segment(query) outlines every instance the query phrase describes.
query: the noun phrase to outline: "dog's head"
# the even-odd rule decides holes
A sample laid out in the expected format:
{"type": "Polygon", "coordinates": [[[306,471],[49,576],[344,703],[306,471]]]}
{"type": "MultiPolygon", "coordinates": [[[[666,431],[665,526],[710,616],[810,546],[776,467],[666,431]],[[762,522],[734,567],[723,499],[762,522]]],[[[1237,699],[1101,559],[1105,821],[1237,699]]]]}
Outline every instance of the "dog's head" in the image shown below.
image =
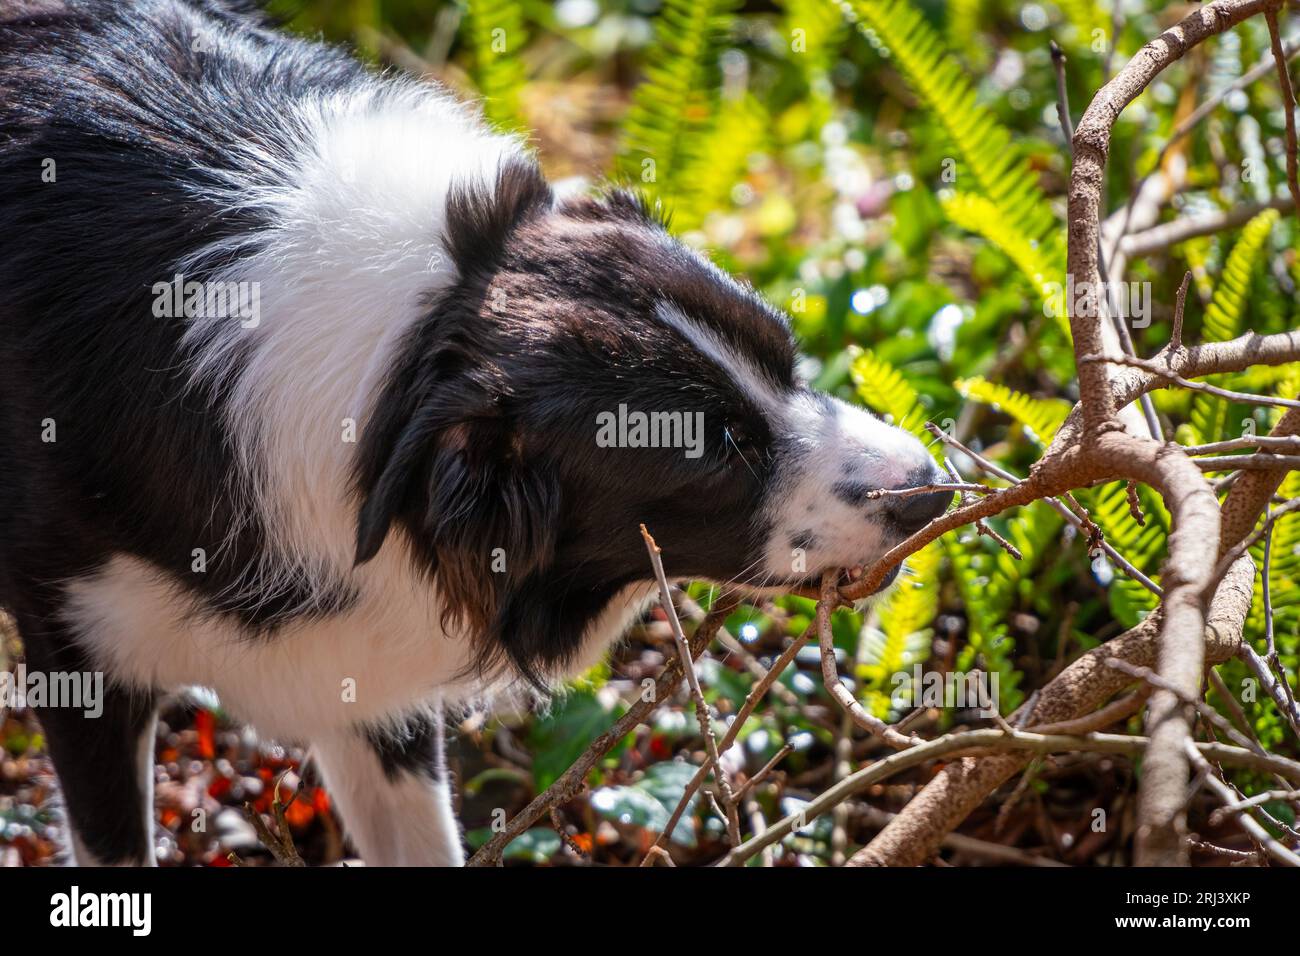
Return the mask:
{"type": "Polygon", "coordinates": [[[660,543],[668,575],[780,588],[815,581],[824,569],[868,563],[946,509],[949,494],[871,498],[870,491],[918,486],[942,479],[929,453],[914,437],[851,405],[810,389],[796,374],[796,351],[786,319],[752,292],[673,239],[637,199],[624,193],[558,203],[531,164],[506,165],[493,191],[462,190],[449,201],[446,242],[460,280],[432,303],[428,320],[417,327],[364,432],[357,476],[362,503],[357,560],[372,558],[395,521],[405,530],[417,560],[434,574],[447,609],[482,637],[480,664],[508,662],[535,682],[563,668],[581,649],[587,629],[629,586],[652,577],[638,525],[644,521],[660,543]]]}

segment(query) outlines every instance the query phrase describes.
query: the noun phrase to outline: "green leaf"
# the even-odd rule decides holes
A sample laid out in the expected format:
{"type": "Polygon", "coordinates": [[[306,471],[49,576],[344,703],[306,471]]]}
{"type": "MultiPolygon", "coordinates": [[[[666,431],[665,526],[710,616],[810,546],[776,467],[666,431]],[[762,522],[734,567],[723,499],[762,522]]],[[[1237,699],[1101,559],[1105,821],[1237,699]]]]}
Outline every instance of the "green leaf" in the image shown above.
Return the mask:
{"type": "MultiPolygon", "coordinates": [[[[534,755],[533,765],[534,785],[539,793],[555,781],[587,748],[592,740],[607,729],[622,712],[621,704],[614,713],[603,705],[597,693],[587,687],[568,692],[555,703],[551,711],[533,725],[529,736],[534,755]]],[[[616,753],[626,745],[624,741],[612,753],[616,753]]]]}
{"type": "Polygon", "coordinates": [[[686,193],[691,185],[688,174],[693,161],[702,160],[703,132],[709,128],[715,114],[718,84],[715,80],[719,36],[728,29],[735,0],[666,0],[656,20],[653,44],[645,54],[645,75],[634,91],[632,103],[622,125],[624,134],[616,171],[623,178],[643,186],[654,198],[667,199],[686,193]]]}
{"type": "Polygon", "coordinates": [[[1009,415],[1023,426],[1039,444],[1046,448],[1074,406],[1069,401],[1055,398],[1034,398],[999,384],[993,383],[977,376],[956,381],[955,387],[963,396],[988,405],[1009,415]]]}
{"type": "MultiPolygon", "coordinates": [[[[689,782],[695,774],[695,768],[684,761],[671,761],[653,765],[633,785],[603,787],[592,793],[591,806],[596,812],[609,819],[661,833],[667,825],[689,782]]],[[[698,792],[693,795],[670,837],[672,841],[684,846],[694,846],[696,842],[693,820],[693,815],[699,796],[698,792]]]]}
{"type": "Polygon", "coordinates": [[[858,395],[868,406],[887,416],[892,423],[928,442],[932,438],[924,427],[926,416],[918,394],[899,370],[869,350],[855,347],[850,351],[853,356],[850,374],[858,395]]]}
{"type": "Polygon", "coordinates": [[[484,99],[484,110],[488,118],[506,129],[525,130],[527,126],[519,111],[519,95],[526,78],[520,54],[527,40],[522,5],[518,0],[467,0],[465,22],[474,56],[472,74],[476,84],[484,99]]]}
{"type": "Polygon", "coordinates": [[[945,131],[958,156],[950,179],[963,193],[983,195],[989,206],[978,208],[970,198],[948,207],[958,215],[976,216],[993,241],[1005,243],[1007,252],[1032,276],[1040,273],[1049,280],[1063,274],[1064,254],[1061,248],[1059,224],[1038,184],[1036,176],[1008,132],[978,100],[977,93],[961,65],[919,10],[902,0],[839,0],[840,9],[886,55],[890,56],[945,131]],[[1033,245],[1042,253],[1030,254],[1033,245]],[[988,214],[996,209],[996,219],[988,214]]]}

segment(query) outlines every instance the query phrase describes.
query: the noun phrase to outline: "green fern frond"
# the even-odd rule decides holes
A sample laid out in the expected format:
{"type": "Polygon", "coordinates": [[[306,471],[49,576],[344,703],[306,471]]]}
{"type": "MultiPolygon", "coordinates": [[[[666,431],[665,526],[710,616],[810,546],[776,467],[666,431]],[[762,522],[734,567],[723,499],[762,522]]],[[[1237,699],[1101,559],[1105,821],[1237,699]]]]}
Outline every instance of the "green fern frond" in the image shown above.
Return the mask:
{"type": "Polygon", "coordinates": [[[877,611],[881,628],[890,644],[892,650],[875,662],[893,673],[902,667],[903,663],[896,652],[908,636],[928,628],[932,623],[938,607],[938,580],[942,549],[937,542],[932,542],[909,557],[899,582],[880,604],[877,611]]]}
{"type": "Polygon", "coordinates": [[[953,385],[962,396],[988,405],[1009,415],[1023,426],[1039,444],[1046,448],[1072,409],[1072,405],[1063,399],[1051,398],[1034,398],[999,384],[990,382],[979,376],[966,379],[960,379],[953,385]]]}
{"type": "Polygon", "coordinates": [[[683,181],[686,185],[673,204],[673,225],[676,230],[683,231],[698,227],[710,211],[730,207],[732,188],[746,176],[751,156],[763,149],[770,126],[770,117],[764,105],[754,97],[746,95],[726,105],[711,128],[703,134],[699,154],[691,160],[683,181]]]}
{"type": "Polygon", "coordinates": [[[902,0],[836,0],[844,14],[869,38],[889,52],[913,88],[942,125],[959,156],[958,180],[964,190],[972,191],[961,179],[968,174],[974,181],[974,187],[997,207],[1009,229],[1032,241],[1045,242],[1057,229],[1057,222],[1027,162],[1014,146],[1011,135],[978,100],[975,90],[957,60],[918,10],[902,0]]]}
{"type": "Polygon", "coordinates": [[[936,540],[909,557],[899,583],[877,607],[879,628],[864,627],[861,638],[864,642],[858,676],[865,691],[866,702],[874,714],[883,717],[889,712],[895,675],[924,660],[929,654],[933,621],[938,608],[939,581],[942,547],[936,540]]]}
{"type": "Polygon", "coordinates": [[[980,14],[983,6],[983,0],[949,0],[947,7],[947,42],[950,49],[967,51],[973,55],[978,54],[982,60],[987,58],[982,47],[975,42],[977,38],[980,14]]]}
{"type": "MultiPolygon", "coordinates": [[[[1278,210],[1268,209],[1251,219],[1243,229],[1240,237],[1227,258],[1204,316],[1202,335],[1207,341],[1225,341],[1240,335],[1253,275],[1262,260],[1269,234],[1279,215],[1278,210]]],[[[1215,396],[1198,393],[1192,399],[1188,423],[1193,443],[1207,443],[1230,437],[1229,424],[1231,405],[1227,400],[1215,396]]],[[[1225,379],[1213,376],[1210,381],[1221,385],[1225,379]]]]}
{"type": "Polygon", "coordinates": [[[1063,287],[1053,278],[1063,274],[1065,266],[1063,251],[1055,237],[1050,235],[1041,240],[1028,238],[1011,223],[997,204],[982,195],[960,192],[941,200],[941,205],[949,220],[959,227],[983,237],[1006,255],[1030,282],[1068,339],[1070,332],[1063,287]]]}
{"type": "Polygon", "coordinates": [[[1014,710],[1023,699],[1023,694],[1017,689],[1024,676],[1014,666],[1015,643],[1008,632],[1006,621],[1006,605],[1001,596],[990,593],[989,588],[994,570],[993,557],[985,551],[971,532],[959,538],[953,535],[941,538],[953,570],[953,576],[967,613],[967,641],[955,661],[956,670],[966,672],[980,666],[988,673],[998,675],[1000,713],[1007,714],[1014,710]]]}
{"type": "Polygon", "coordinates": [[[521,0],[467,0],[465,19],[473,52],[472,76],[484,100],[484,110],[488,118],[501,127],[512,130],[525,130],[526,126],[519,109],[519,95],[526,78],[520,54],[527,40],[521,0]]]}
{"type": "Polygon", "coordinates": [[[655,22],[654,40],[645,55],[644,78],[636,88],[623,126],[624,136],[616,166],[619,176],[640,184],[654,197],[666,199],[687,191],[689,184],[686,174],[693,158],[699,158],[702,133],[709,128],[716,109],[716,62],[719,38],[729,28],[731,11],[737,0],[666,0],[655,22]]]}
{"type": "Polygon", "coordinates": [[[1206,341],[1226,341],[1241,334],[1241,325],[1253,273],[1259,264],[1269,235],[1280,214],[1276,209],[1266,209],[1247,223],[1227,259],[1204,317],[1202,336],[1206,341]]]}
{"type": "Polygon", "coordinates": [[[858,395],[865,404],[888,417],[894,425],[901,427],[927,442],[932,438],[924,427],[926,416],[918,394],[899,370],[869,350],[855,347],[851,349],[852,359],[850,374],[858,395]]]}
{"type": "MultiPolygon", "coordinates": [[[[1169,530],[1170,517],[1161,497],[1145,486],[1138,485],[1138,495],[1145,524],[1141,526],[1130,513],[1126,483],[1111,482],[1079,496],[1093,521],[1101,528],[1107,542],[1137,569],[1154,579],[1164,553],[1169,530]]],[[[1157,607],[1158,599],[1149,590],[1116,568],[1107,592],[1112,613],[1127,626],[1132,626],[1157,607]]]]}
{"type": "Polygon", "coordinates": [[[1063,522],[1057,513],[1041,502],[1036,502],[1021,511],[1015,520],[1007,523],[1003,535],[1022,553],[1019,561],[1000,549],[990,549],[983,538],[968,530],[959,535],[943,538],[955,581],[967,612],[967,643],[958,656],[956,665],[959,670],[968,670],[979,664],[991,673],[998,673],[1001,714],[1011,713],[1024,699],[1018,688],[1024,676],[1014,665],[1015,643],[1008,631],[1007,622],[1014,610],[1029,596],[1034,576],[1047,558],[1055,553],[1063,522]]]}

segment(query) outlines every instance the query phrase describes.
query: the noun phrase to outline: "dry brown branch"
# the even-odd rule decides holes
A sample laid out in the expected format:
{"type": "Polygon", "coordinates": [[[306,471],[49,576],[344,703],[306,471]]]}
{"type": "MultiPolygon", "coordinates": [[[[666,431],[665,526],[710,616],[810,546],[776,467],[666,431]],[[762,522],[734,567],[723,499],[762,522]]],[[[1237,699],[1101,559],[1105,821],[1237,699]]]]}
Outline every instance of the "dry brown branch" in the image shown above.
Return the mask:
{"type": "MultiPolygon", "coordinates": [[[[851,866],[919,866],[934,855],[944,836],[999,786],[1025,767],[1028,756],[1017,753],[979,759],[966,758],[946,764],[882,832],[848,861],[851,866]]],[[[1032,705],[1033,724],[1051,727],[1089,715],[1131,682],[1131,678],[1105,664],[1110,656],[1146,667],[1155,662],[1158,615],[1154,615],[1131,630],[1078,658],[1043,688],[1032,705]]],[[[1205,632],[1207,661],[1220,662],[1229,658],[1239,646],[1241,631],[1253,594],[1254,565],[1248,556],[1242,558],[1220,584],[1210,608],[1205,632]]]]}
{"type": "Polygon", "coordinates": [[[712,729],[709,709],[698,680],[692,656],[672,599],[671,589],[663,567],[660,549],[644,524],[640,524],[640,531],[646,546],[659,590],[661,603],[672,630],[679,660],[683,662],[688,687],[694,703],[701,734],[705,742],[709,765],[713,768],[715,780],[722,797],[724,816],[733,844],[739,841],[739,821],[737,803],[721,761],[717,741],[712,729]]]}
{"type": "MultiPolygon", "coordinates": [[[[1161,71],[1207,37],[1216,35],[1265,8],[1267,0],[1217,0],[1198,9],[1146,45],[1097,93],[1081,118],[1073,136],[1074,165],[1071,176],[1068,204],[1069,230],[1067,268],[1081,294],[1085,283],[1095,289],[1099,280],[1098,257],[1100,206],[1111,129],[1123,109],[1134,100],[1161,71]]],[[[1096,364],[1078,368],[1081,400],[1087,431],[1094,432],[1113,420],[1116,409],[1104,367],[1096,364]]],[[[1070,325],[1077,355],[1104,354],[1100,323],[1079,315],[1077,303],[1070,303],[1070,325]]]]}
{"type": "MultiPolygon", "coordinates": [[[[1133,223],[1133,213],[1138,197],[1142,195],[1147,182],[1154,172],[1163,168],[1166,160],[1173,148],[1203,120],[1213,112],[1231,93],[1249,86],[1274,69],[1276,61],[1272,50],[1247,72],[1206,100],[1177,124],[1157,155],[1152,165],[1152,171],[1144,175],[1132,191],[1132,195],[1125,208],[1118,254],[1126,259],[1138,255],[1146,254],[1153,250],[1136,251],[1128,234],[1133,223]]],[[[1300,41],[1292,40],[1286,44],[1284,59],[1289,59],[1300,51],[1300,41]]],[[[1212,232],[1233,227],[1226,225],[1208,230],[1212,232]]],[[[1251,217],[1247,216],[1235,225],[1241,225],[1251,217]]],[[[1179,337],[1175,334],[1174,341],[1179,341],[1179,337]]],[[[1266,207],[1257,207],[1256,212],[1266,207]]]]}
{"type": "Polygon", "coordinates": [[[285,810],[297,799],[297,790],[292,794],[287,804],[281,801],[280,790],[288,770],[274,781],[271,810],[276,826],[273,831],[263,817],[250,802],[244,802],[244,812],[254,829],[259,839],[279,865],[290,867],[303,867],[307,865],[298,852],[294,843],[291,829],[286,819],[285,810]]]}
{"type": "Polygon", "coordinates": [[[1271,436],[1254,435],[1194,446],[1184,446],[1184,453],[1192,456],[1218,454],[1223,452],[1253,448],[1257,448],[1277,452],[1293,452],[1300,453],[1300,437],[1292,436],[1275,437],[1271,436]]]}
{"type": "MultiPolygon", "coordinates": [[[[605,754],[629,733],[646,720],[662,701],[670,698],[684,678],[682,661],[674,656],[656,680],[650,695],[643,694],[611,728],[593,740],[586,751],[545,791],[538,795],[468,860],[468,866],[484,866],[499,865],[505,847],[557,805],[571,798],[581,791],[587,774],[605,754]]],[[[723,592],[691,638],[689,648],[692,659],[700,654],[739,602],[733,593],[723,592]]]]}
{"type": "Polygon", "coordinates": [[[954,478],[953,483],[938,483],[898,489],[877,489],[867,492],[866,499],[876,499],[884,497],[906,497],[937,492],[948,492],[988,494],[996,490],[983,485],[964,482],[954,478]]]}
{"type": "MultiPolygon", "coordinates": [[[[1242,827],[1264,850],[1272,858],[1283,865],[1300,868],[1300,857],[1277,841],[1264,827],[1248,815],[1243,814],[1238,821],[1242,827]]],[[[1204,752],[1187,741],[1186,750],[1190,761],[1202,771],[1201,778],[1207,788],[1226,804],[1232,804],[1238,801],[1238,795],[1227,784],[1222,781],[1208,764],[1204,752]]]]}
{"type": "Polygon", "coordinates": [[[1300,724],[1296,717],[1300,710],[1279,655],[1275,638],[1275,626],[1271,596],[1271,576],[1272,534],[1275,520],[1270,513],[1265,520],[1266,528],[1262,561],[1262,599],[1265,624],[1265,641],[1269,664],[1283,692],[1287,706],[1283,709],[1294,729],[1300,724]]]}
{"type": "Polygon", "coordinates": [[[1171,369],[1161,366],[1156,360],[1148,360],[1127,356],[1110,356],[1095,354],[1081,356],[1079,362],[1085,365],[1110,364],[1126,366],[1141,369],[1180,387],[1212,395],[1236,402],[1290,408],[1300,408],[1300,400],[1295,400],[1233,391],[1202,382],[1191,381],[1171,369]]]}
{"type": "Polygon", "coordinates": [[[1249,645],[1243,643],[1237,651],[1237,655],[1260,683],[1288,722],[1293,734],[1300,738],[1300,710],[1294,702],[1289,690],[1282,687],[1283,682],[1276,677],[1267,664],[1249,645]]]}
{"type": "MultiPolygon", "coordinates": [[[[1021,755],[1078,752],[1106,753],[1139,756],[1150,749],[1150,741],[1143,737],[1109,734],[1093,734],[1081,736],[1045,735],[1030,732],[992,728],[950,734],[886,756],[851,775],[813,799],[808,805],[782,819],[731,851],[719,862],[719,866],[737,866],[793,831],[807,826],[812,820],[868,787],[903,770],[940,757],[947,757],[969,751],[1009,751],[1021,755]]],[[[1271,770],[1292,779],[1300,779],[1300,763],[1273,755],[1260,755],[1244,749],[1219,743],[1193,744],[1197,752],[1227,765],[1271,770]]],[[[846,865],[861,865],[856,857],[846,865]]]]}
{"type": "Polygon", "coordinates": [[[1270,790],[1245,798],[1231,802],[1211,813],[1211,822],[1216,825],[1222,819],[1255,806],[1259,806],[1269,802],[1281,801],[1292,802],[1300,801],[1300,790],[1270,790]]]}
{"type": "MultiPolygon", "coordinates": [[[[980,455],[930,422],[925,427],[935,436],[970,459],[985,472],[1017,485],[1023,480],[980,455]]],[[[1103,539],[1099,538],[1096,543],[1116,566],[1159,597],[1163,592],[1161,588],[1126,559],[1103,539]]],[[[1096,528],[1087,517],[1085,512],[1077,513],[1054,497],[1047,497],[1042,500],[1073,526],[1089,535],[1089,528],[1096,528]]]]}
{"type": "Polygon", "coordinates": [[[1196,466],[1205,472],[1216,472],[1242,470],[1278,470],[1287,471],[1300,469],[1300,456],[1287,456],[1268,453],[1234,456],[1218,456],[1194,461],[1196,466]]]}
{"type": "MultiPolygon", "coordinates": [[[[1114,701],[1088,715],[1070,720],[1065,720],[1050,724],[1039,724],[1034,727],[1035,732],[1046,734],[1059,734],[1078,735],[1099,731],[1138,712],[1145,704],[1150,692],[1149,688],[1140,688],[1132,693],[1114,701]]],[[[1022,709],[1027,715],[1033,712],[1032,702],[1022,709]]]]}
{"type": "Polygon", "coordinates": [[[851,717],[856,725],[896,748],[906,748],[918,743],[917,738],[908,738],[866,711],[844,684],[839,675],[835,660],[833,638],[830,620],[832,612],[840,603],[838,584],[839,576],[838,571],[828,571],[823,575],[820,598],[816,610],[816,622],[819,636],[823,681],[827,690],[835,700],[851,717]]]}
{"type": "Polygon", "coordinates": [[[743,784],[736,792],[736,800],[743,800],[751,790],[761,784],[780,762],[786,758],[794,749],[793,745],[787,742],[778,751],[757,773],[743,784]]]}
{"type": "Polygon", "coordinates": [[[1262,753],[1264,749],[1258,742],[1247,737],[1231,725],[1229,721],[1197,697],[1184,696],[1181,691],[1149,668],[1138,665],[1133,665],[1116,658],[1107,659],[1108,666],[1115,667],[1135,678],[1146,682],[1154,688],[1166,690],[1176,695],[1184,703],[1196,709],[1201,716],[1232,740],[1235,745],[1262,753]]]}
{"type": "MultiPolygon", "coordinates": [[[[764,677],[751,688],[719,746],[719,752],[725,754],[733,744],[749,716],[786,668],[792,663],[799,652],[812,638],[816,632],[816,622],[808,626],[800,637],[793,641],[773,664],[764,677]]],[[[657,839],[653,848],[663,849],[666,842],[684,813],[691,799],[706,779],[708,772],[708,765],[700,767],[684,789],[683,794],[663,831],[657,839]]],[[[650,858],[648,854],[641,865],[647,865],[650,858]]]]}
{"type": "Polygon", "coordinates": [[[1283,212],[1290,212],[1296,208],[1290,195],[1276,198],[1265,203],[1244,203],[1222,211],[1177,219],[1128,236],[1121,242],[1121,247],[1130,258],[1139,258],[1157,254],[1172,246],[1194,238],[1239,228],[1266,209],[1276,209],[1283,212]]]}
{"type": "MultiPolygon", "coordinates": [[[[1017,848],[974,838],[957,833],[950,833],[943,839],[942,847],[997,865],[1015,865],[1044,868],[1059,868],[1069,866],[1064,863],[1017,848]]],[[[897,815],[867,805],[856,809],[870,827],[881,828],[889,823],[897,815]]],[[[845,808],[844,803],[837,810],[845,808]]]]}

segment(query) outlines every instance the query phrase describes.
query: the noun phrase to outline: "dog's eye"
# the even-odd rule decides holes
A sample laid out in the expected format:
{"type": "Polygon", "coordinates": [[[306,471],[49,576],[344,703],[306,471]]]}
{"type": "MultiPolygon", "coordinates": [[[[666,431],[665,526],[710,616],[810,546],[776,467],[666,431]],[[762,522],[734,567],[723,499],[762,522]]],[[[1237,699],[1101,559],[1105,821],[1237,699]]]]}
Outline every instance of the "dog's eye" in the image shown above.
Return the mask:
{"type": "Polygon", "coordinates": [[[738,454],[745,459],[753,461],[757,456],[759,451],[758,445],[744,429],[728,424],[724,429],[724,448],[730,454],[738,454]]]}

